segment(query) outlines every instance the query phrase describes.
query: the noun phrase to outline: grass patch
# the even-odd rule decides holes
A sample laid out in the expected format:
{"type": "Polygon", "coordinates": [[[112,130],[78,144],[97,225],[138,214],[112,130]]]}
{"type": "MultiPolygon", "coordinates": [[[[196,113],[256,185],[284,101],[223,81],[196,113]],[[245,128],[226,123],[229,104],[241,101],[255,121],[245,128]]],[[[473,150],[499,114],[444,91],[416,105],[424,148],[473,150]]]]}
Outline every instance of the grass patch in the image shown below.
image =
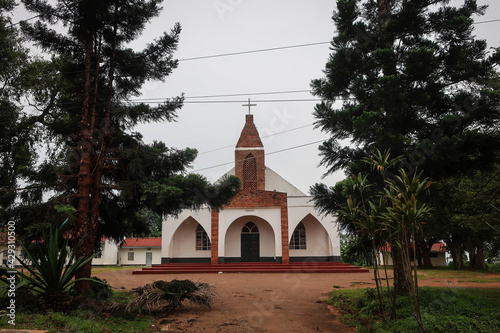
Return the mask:
{"type": "MultiPolygon", "coordinates": [[[[498,300],[500,296],[500,290],[469,289],[453,288],[438,288],[422,287],[420,291],[420,299],[423,322],[428,332],[440,332],[444,333],[455,332],[500,332],[500,310],[498,306],[498,300]]],[[[418,332],[416,321],[412,315],[410,298],[399,297],[397,301],[398,319],[385,321],[381,315],[375,289],[365,289],[337,290],[333,291],[328,302],[341,309],[343,313],[343,323],[357,328],[359,333],[370,332],[418,332]]]]}
{"type": "Polygon", "coordinates": [[[462,279],[458,280],[458,282],[464,282],[483,283],[496,283],[500,282],[500,276],[496,277],[477,277],[462,279]]]}
{"type": "MultiPolygon", "coordinates": [[[[500,278],[500,272],[494,269],[488,265],[489,270],[469,270],[465,269],[461,270],[456,270],[452,268],[447,267],[431,268],[418,268],[418,278],[422,280],[449,279],[467,279],[472,278],[477,279],[486,278],[484,279],[500,278]]],[[[388,274],[393,276],[393,270],[391,266],[388,270],[388,274]]],[[[494,280],[489,281],[490,282],[499,282],[494,280]]],[[[383,269],[381,269],[381,273],[383,274],[383,269]]],[[[371,269],[373,267],[368,267],[371,269]]]]}
{"type": "MultiPolygon", "coordinates": [[[[156,322],[156,318],[150,314],[132,313],[124,315],[109,314],[106,310],[102,310],[99,305],[98,310],[91,307],[87,304],[83,304],[70,313],[51,312],[43,313],[39,311],[30,311],[23,307],[19,309],[16,314],[15,327],[8,323],[9,318],[5,316],[0,316],[0,327],[18,329],[16,330],[29,329],[49,330],[52,333],[62,332],[67,333],[91,333],[114,332],[130,333],[141,332],[158,332],[152,325],[156,322]]],[[[136,298],[133,294],[122,291],[113,291],[113,301],[119,303],[125,304],[136,298]]]]}
{"type": "Polygon", "coordinates": [[[418,272],[419,279],[425,280],[428,279],[433,279],[440,278],[444,279],[449,278],[447,279],[452,279],[459,278],[457,279],[469,278],[488,277],[495,276],[500,277],[500,274],[487,271],[479,270],[474,271],[470,270],[456,270],[449,268],[434,268],[430,269],[420,268],[419,267],[418,272]]]}
{"type": "Polygon", "coordinates": [[[118,271],[136,269],[140,269],[146,266],[92,266],[92,275],[94,275],[102,273],[118,271]]]}
{"type": "MultiPolygon", "coordinates": [[[[152,326],[155,321],[155,317],[143,315],[129,320],[121,317],[115,318],[107,318],[103,315],[97,314],[93,312],[78,312],[67,314],[50,312],[44,315],[31,313],[29,314],[20,313],[16,315],[16,329],[39,329],[48,330],[52,333],[64,332],[71,333],[88,333],[117,332],[129,333],[140,332],[156,332],[152,326]]],[[[0,320],[0,327],[11,328],[4,316],[0,320]]]]}

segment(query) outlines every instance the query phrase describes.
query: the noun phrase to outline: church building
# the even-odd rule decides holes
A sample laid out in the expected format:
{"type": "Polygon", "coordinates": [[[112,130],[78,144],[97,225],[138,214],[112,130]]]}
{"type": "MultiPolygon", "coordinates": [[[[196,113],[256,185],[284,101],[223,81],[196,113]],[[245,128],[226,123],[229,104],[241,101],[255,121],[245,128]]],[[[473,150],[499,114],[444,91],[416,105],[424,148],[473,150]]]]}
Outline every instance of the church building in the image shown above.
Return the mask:
{"type": "Polygon", "coordinates": [[[229,204],[218,210],[207,207],[196,211],[184,210],[176,217],[168,217],[163,223],[162,230],[161,263],[210,263],[215,264],[233,262],[270,262],[283,263],[309,261],[340,261],[340,244],[338,231],[331,218],[323,217],[314,210],[312,199],[265,165],[265,151],[254,122],[252,114],[248,114],[241,134],[235,148],[235,167],[226,174],[238,176],[242,181],[242,190],[233,198],[229,204]]]}

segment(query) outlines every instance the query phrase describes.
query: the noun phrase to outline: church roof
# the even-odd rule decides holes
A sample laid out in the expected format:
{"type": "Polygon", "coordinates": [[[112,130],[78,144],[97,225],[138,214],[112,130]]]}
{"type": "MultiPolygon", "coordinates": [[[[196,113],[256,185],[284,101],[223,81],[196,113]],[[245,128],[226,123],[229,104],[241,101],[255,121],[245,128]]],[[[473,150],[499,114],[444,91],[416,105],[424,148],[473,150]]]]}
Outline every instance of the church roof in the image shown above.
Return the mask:
{"type": "Polygon", "coordinates": [[[253,115],[249,113],[246,117],[246,121],[237,144],[235,148],[248,148],[263,147],[259,134],[255,125],[253,121],[253,115]]]}
{"type": "MultiPolygon", "coordinates": [[[[265,190],[270,191],[274,191],[287,193],[287,196],[308,196],[296,187],[281,176],[277,173],[268,167],[267,166],[265,170],[266,174],[266,183],[265,190]]],[[[235,175],[235,168],[230,169],[224,176],[220,178],[217,182],[219,182],[226,176],[235,175]]]]}

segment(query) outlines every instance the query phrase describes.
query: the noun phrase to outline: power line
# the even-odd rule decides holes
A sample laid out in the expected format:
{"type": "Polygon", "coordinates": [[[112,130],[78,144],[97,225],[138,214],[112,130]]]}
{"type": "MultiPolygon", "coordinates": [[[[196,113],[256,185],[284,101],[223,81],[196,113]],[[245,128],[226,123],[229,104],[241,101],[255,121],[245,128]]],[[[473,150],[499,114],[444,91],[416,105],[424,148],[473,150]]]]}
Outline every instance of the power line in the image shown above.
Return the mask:
{"type": "Polygon", "coordinates": [[[500,19],[491,19],[493,20],[488,20],[484,21],[474,22],[473,25],[482,24],[487,23],[500,22],[500,19]]]}
{"type": "MultiPolygon", "coordinates": [[[[275,151],[267,153],[264,153],[264,156],[266,156],[291,150],[311,145],[326,141],[325,140],[325,139],[317,141],[308,143],[290,147],[275,151]]],[[[237,160],[238,161],[233,162],[233,161],[216,165],[199,169],[197,169],[190,172],[194,172],[193,173],[201,171],[228,165],[232,164],[236,162],[241,162],[237,160]]]]}
{"type": "MultiPolygon", "coordinates": [[[[261,95],[287,94],[290,93],[303,93],[308,92],[309,94],[312,90],[290,90],[288,91],[282,91],[264,92],[242,93],[227,94],[211,95],[189,96],[183,97],[186,99],[209,98],[228,97],[248,96],[261,95]]],[[[149,98],[131,99],[130,101],[134,102],[139,101],[153,101],[157,100],[161,101],[166,99],[164,97],[160,97],[158,98],[149,98]]]]}
{"type": "MultiPolygon", "coordinates": [[[[274,133],[266,136],[262,136],[261,139],[262,139],[278,135],[286,133],[297,130],[308,127],[313,126],[313,124],[307,124],[309,125],[305,125],[291,129],[280,132],[274,133]]],[[[198,152],[198,156],[201,155],[225,149],[234,147],[234,145],[230,145],[218,148],[217,148],[207,151],[199,153],[198,152]]]]}
{"type": "MultiPolygon", "coordinates": [[[[287,49],[305,47],[315,46],[325,44],[330,44],[332,41],[325,41],[321,42],[316,42],[284,46],[269,48],[260,49],[234,52],[218,54],[204,56],[190,57],[191,58],[178,59],[179,62],[184,61],[198,60],[205,59],[230,56],[247,54],[265,52],[287,49]]],[[[494,19],[490,20],[476,22],[473,22],[472,25],[489,23],[500,22],[500,19],[494,19]]],[[[69,74],[82,73],[87,72],[84,70],[82,71],[61,72],[58,74],[69,74]]],[[[41,16],[38,15],[31,18],[24,20],[18,22],[11,25],[12,26],[18,24],[23,21],[27,21],[35,18],[41,16]]]]}
{"type": "MultiPolygon", "coordinates": [[[[281,99],[259,100],[252,100],[252,102],[261,103],[265,103],[286,102],[310,102],[312,101],[317,102],[323,100],[316,98],[311,98],[309,99],[281,99]]],[[[246,100],[207,100],[203,101],[184,101],[183,104],[215,104],[236,103],[244,103],[248,101],[246,100]]],[[[127,103],[134,104],[140,104],[142,103],[147,104],[154,103],[158,103],[158,101],[146,101],[138,102],[132,101],[127,103]]]]}
{"type": "Polygon", "coordinates": [[[306,47],[320,45],[325,44],[329,44],[330,41],[326,42],[318,42],[302,44],[293,45],[277,47],[261,49],[252,50],[235,52],[229,53],[218,54],[205,56],[201,56],[181,59],[177,60],[180,62],[183,61],[187,61],[205,59],[211,58],[231,56],[238,55],[254,53],[280,50],[293,48],[306,47]]]}
{"type": "Polygon", "coordinates": [[[38,15],[31,17],[30,18],[21,20],[15,23],[13,23],[6,28],[10,28],[14,26],[18,25],[22,22],[26,22],[32,20],[41,16],[41,14],[38,14],[38,15]]]}

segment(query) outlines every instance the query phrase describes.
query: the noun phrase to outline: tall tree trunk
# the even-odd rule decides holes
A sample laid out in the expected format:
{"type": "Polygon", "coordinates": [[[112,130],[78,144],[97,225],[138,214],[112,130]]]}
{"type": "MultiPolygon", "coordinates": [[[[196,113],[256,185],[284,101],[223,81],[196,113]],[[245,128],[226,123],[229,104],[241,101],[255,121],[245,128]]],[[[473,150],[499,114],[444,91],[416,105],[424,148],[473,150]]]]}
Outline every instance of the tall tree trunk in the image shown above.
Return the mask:
{"type": "Polygon", "coordinates": [[[417,244],[418,248],[421,258],[422,262],[422,266],[420,267],[429,268],[433,268],[433,266],[430,254],[431,254],[432,246],[434,244],[434,240],[432,240],[426,241],[421,239],[417,239],[417,244]]]}
{"type": "Polygon", "coordinates": [[[485,269],[486,267],[484,259],[484,249],[482,245],[478,246],[472,246],[472,245],[468,248],[469,256],[469,268],[472,269],[485,269]]]}
{"type": "Polygon", "coordinates": [[[397,295],[409,295],[410,291],[409,286],[405,272],[402,252],[400,248],[394,242],[391,246],[393,264],[394,278],[394,290],[397,295]]]}
{"type": "MultiPolygon", "coordinates": [[[[92,191],[92,160],[94,155],[93,136],[93,130],[91,127],[92,89],[93,73],[92,69],[93,61],[93,37],[89,31],[85,41],[86,58],[85,59],[85,76],[83,92],[83,102],[81,114],[80,132],[78,134],[80,154],[80,159],[77,184],[78,202],[75,225],[73,227],[73,232],[74,242],[78,242],[83,238],[81,245],[77,253],[77,258],[86,256],[93,251],[95,240],[95,233],[93,233],[92,220],[90,216],[90,211],[92,191]]],[[[85,278],[89,278],[91,274],[91,265],[86,265],[75,276],[76,279],[85,278]]],[[[84,294],[88,292],[89,286],[89,281],[78,281],[75,286],[79,293],[84,294]]]]}
{"type": "Polygon", "coordinates": [[[460,270],[464,266],[463,259],[463,252],[461,248],[460,244],[457,243],[452,241],[451,239],[447,239],[446,242],[447,247],[450,252],[454,265],[455,270],[460,270]]]}
{"type": "MultiPolygon", "coordinates": [[[[409,295],[410,292],[408,284],[406,280],[405,272],[401,250],[393,243],[391,246],[393,259],[394,281],[395,293],[399,295],[409,295]]],[[[393,48],[394,41],[394,37],[387,33],[387,28],[391,14],[389,0],[377,0],[378,21],[379,25],[381,47],[388,49],[393,48]]],[[[394,63],[387,62],[383,69],[384,75],[390,76],[391,75],[395,75],[397,72],[396,64],[394,63]]],[[[392,110],[398,109],[397,108],[388,106],[386,110],[387,114],[387,120],[392,123],[391,116],[392,110]]],[[[388,125],[386,129],[393,129],[393,126],[388,125]]],[[[391,133],[388,133],[389,136],[395,136],[391,133]]],[[[397,150],[395,154],[400,154],[397,150]]]]}
{"type": "MultiPolygon", "coordinates": [[[[115,6],[113,31],[115,39],[113,41],[109,66],[107,91],[108,95],[106,99],[106,103],[102,114],[99,114],[100,110],[97,106],[97,99],[93,105],[92,120],[93,129],[91,129],[95,137],[93,141],[96,145],[95,150],[97,157],[94,164],[91,176],[91,182],[92,196],[89,204],[88,215],[89,221],[87,229],[87,238],[85,242],[85,246],[82,246],[87,253],[93,253],[96,243],[96,236],[98,232],[100,210],[100,206],[102,202],[102,191],[103,185],[102,181],[103,173],[108,152],[108,145],[110,138],[109,128],[111,111],[111,107],[113,96],[113,91],[115,64],[116,42],[116,37],[118,25],[118,7],[115,6]]],[[[98,45],[96,67],[94,71],[90,70],[95,76],[94,96],[96,97],[98,93],[99,67],[99,58],[101,43],[96,41],[98,45]]],[[[79,275],[83,278],[90,278],[92,266],[91,261],[84,266],[79,275]]],[[[86,293],[89,289],[89,281],[81,281],[77,290],[81,293],[86,293]]]]}
{"type": "Polygon", "coordinates": [[[426,247],[421,253],[422,255],[423,264],[422,267],[427,268],[433,268],[433,266],[430,254],[431,254],[431,248],[426,247]]]}
{"type": "Polygon", "coordinates": [[[479,246],[478,245],[475,256],[474,269],[486,269],[484,253],[484,249],[483,245],[479,246]]]}

